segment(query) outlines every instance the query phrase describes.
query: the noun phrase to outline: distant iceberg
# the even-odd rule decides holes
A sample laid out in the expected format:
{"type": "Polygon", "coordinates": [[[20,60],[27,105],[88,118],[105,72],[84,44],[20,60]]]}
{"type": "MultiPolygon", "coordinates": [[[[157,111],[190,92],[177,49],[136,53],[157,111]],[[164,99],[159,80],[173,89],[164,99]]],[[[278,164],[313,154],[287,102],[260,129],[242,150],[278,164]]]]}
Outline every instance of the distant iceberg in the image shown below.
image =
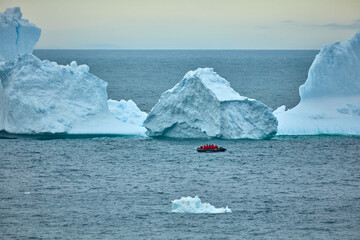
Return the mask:
{"type": "Polygon", "coordinates": [[[33,52],[33,49],[40,37],[41,30],[27,20],[22,18],[22,14],[19,7],[5,9],[4,13],[0,13],[0,61],[2,61],[10,59],[15,58],[19,55],[33,52]]]}
{"type": "Polygon", "coordinates": [[[229,82],[217,74],[210,68],[200,68],[196,70],[188,72],[180,82],[171,89],[164,92],[158,102],[151,111],[144,123],[148,136],[161,136],[177,138],[201,138],[214,137],[228,139],[267,139],[276,135],[277,127],[277,120],[270,108],[258,101],[241,96],[231,88],[229,82]]]}
{"type": "Polygon", "coordinates": [[[188,197],[184,197],[172,201],[172,211],[170,212],[179,213],[193,213],[197,214],[202,213],[208,213],[212,214],[221,213],[232,213],[231,209],[227,207],[217,208],[208,203],[202,203],[200,198],[197,195],[193,198],[189,196],[188,197]]]}
{"type": "Polygon", "coordinates": [[[299,89],[301,100],[299,104],[292,109],[285,111],[285,105],[279,108],[273,112],[277,117],[279,122],[278,131],[278,135],[299,135],[332,134],[360,135],[360,31],[351,39],[342,43],[338,42],[323,46],[320,52],[316,57],[309,71],[307,80],[299,89]]]}

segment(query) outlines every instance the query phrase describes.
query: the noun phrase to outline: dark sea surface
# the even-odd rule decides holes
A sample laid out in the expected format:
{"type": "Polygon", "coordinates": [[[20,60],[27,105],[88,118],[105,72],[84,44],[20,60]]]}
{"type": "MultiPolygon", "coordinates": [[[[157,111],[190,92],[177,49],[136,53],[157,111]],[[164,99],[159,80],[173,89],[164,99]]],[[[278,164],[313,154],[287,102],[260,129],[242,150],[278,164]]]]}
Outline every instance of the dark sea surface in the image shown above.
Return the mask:
{"type": "MultiPolygon", "coordinates": [[[[255,141],[247,140],[182,140],[124,137],[50,138],[46,136],[14,136],[14,139],[0,139],[0,239],[360,239],[360,138],[340,136],[310,136],[276,137],[270,140],[255,141]],[[195,195],[216,207],[229,207],[233,213],[217,214],[183,214],[171,213],[171,201],[182,197],[195,195]],[[227,152],[210,154],[196,153],[196,147],[207,142],[227,147],[227,152]]],[[[73,60],[90,66],[90,72],[108,82],[108,94],[111,99],[133,99],[143,111],[149,111],[158,100],[162,92],[172,87],[189,71],[201,67],[211,67],[230,82],[232,87],[242,95],[257,99],[273,108],[283,105],[294,107],[299,101],[298,88],[306,79],[308,70],[318,51],[119,51],[37,50],[33,53],[41,58],[67,65],[73,60]]]]}

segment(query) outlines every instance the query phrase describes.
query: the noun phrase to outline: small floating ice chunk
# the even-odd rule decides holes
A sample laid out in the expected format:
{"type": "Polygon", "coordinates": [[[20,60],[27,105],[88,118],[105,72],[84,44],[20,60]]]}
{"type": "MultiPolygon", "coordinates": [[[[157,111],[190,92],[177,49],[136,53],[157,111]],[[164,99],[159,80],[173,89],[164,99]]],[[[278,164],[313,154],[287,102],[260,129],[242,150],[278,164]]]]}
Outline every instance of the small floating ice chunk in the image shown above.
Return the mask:
{"type": "Polygon", "coordinates": [[[178,199],[172,201],[172,211],[170,212],[179,213],[197,213],[195,214],[202,213],[209,213],[213,214],[218,213],[232,213],[231,209],[227,206],[224,208],[217,208],[208,203],[202,203],[200,198],[197,195],[193,198],[189,196],[187,197],[182,197],[178,199]]]}

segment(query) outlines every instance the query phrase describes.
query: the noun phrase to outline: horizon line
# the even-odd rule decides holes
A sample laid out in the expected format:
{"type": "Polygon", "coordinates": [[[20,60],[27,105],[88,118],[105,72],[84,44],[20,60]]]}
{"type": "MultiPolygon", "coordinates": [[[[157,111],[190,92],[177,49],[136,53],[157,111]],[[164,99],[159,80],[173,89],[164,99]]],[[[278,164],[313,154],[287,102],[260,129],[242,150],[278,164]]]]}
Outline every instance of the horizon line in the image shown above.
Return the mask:
{"type": "Polygon", "coordinates": [[[219,49],[184,49],[180,49],[174,48],[175,49],[168,48],[170,49],[165,49],[159,48],[161,49],[151,48],[143,48],[145,49],[139,48],[90,48],[34,48],[34,50],[108,50],[137,51],[320,51],[320,49],[219,49]]]}

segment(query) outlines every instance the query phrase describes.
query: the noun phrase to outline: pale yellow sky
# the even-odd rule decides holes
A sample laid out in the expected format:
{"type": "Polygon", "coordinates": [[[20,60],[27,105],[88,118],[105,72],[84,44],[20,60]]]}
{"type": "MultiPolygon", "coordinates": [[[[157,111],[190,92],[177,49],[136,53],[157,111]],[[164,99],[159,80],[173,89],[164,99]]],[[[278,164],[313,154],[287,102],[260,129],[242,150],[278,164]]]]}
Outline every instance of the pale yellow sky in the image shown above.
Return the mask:
{"type": "Polygon", "coordinates": [[[60,1],[48,0],[0,0],[0,12],[9,7],[20,6],[25,17],[42,29],[42,37],[35,48],[68,48],[72,49],[105,48],[132,49],[318,49],[325,43],[348,39],[360,30],[360,0],[260,0],[116,0],[64,0],[60,1]]]}

